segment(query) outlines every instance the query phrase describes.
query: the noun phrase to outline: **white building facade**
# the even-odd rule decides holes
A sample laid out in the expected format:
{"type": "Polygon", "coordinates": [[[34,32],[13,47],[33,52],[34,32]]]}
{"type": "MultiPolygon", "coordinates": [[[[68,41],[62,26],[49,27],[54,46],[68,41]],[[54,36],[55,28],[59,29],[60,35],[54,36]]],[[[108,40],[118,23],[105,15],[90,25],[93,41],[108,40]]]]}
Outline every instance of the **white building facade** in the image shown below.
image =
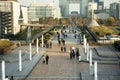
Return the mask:
{"type": "MultiPolygon", "coordinates": [[[[92,6],[95,11],[96,9],[97,11],[97,3],[93,3],[93,6],[92,3],[93,2],[89,2],[88,6],[87,7],[87,12],[88,10],[87,14],[87,18],[91,18],[92,16],[92,6]]],[[[96,15],[94,13],[94,19],[96,19],[96,15]]]]}
{"type": "Polygon", "coordinates": [[[34,2],[36,3],[32,3],[30,6],[28,10],[28,17],[29,21],[35,21],[40,19],[38,18],[45,18],[50,17],[57,18],[61,18],[60,8],[52,3],[45,3],[41,2],[43,3],[39,2],[34,2]]]}
{"type": "Polygon", "coordinates": [[[20,24],[23,23],[28,23],[28,22],[27,7],[23,6],[19,6],[21,5],[17,2],[13,1],[0,1],[0,18],[1,16],[0,21],[0,37],[2,37],[2,35],[11,34],[15,34],[19,32],[20,30],[20,24]]]}

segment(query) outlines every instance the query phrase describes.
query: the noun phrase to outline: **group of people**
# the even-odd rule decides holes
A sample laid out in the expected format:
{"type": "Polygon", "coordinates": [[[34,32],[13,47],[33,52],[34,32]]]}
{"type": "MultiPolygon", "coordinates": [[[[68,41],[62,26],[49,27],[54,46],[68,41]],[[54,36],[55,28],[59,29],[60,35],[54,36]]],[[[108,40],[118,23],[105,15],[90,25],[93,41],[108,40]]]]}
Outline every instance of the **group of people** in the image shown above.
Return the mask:
{"type": "Polygon", "coordinates": [[[11,78],[9,79],[8,76],[5,76],[5,80],[9,80],[14,80],[13,76],[9,77],[11,78]]]}
{"type": "Polygon", "coordinates": [[[64,46],[65,45],[65,41],[62,37],[61,39],[58,39],[59,46],[60,44],[61,46],[61,42],[64,46]]]}
{"type": "Polygon", "coordinates": [[[48,48],[52,48],[52,42],[51,41],[49,42],[45,42],[45,47],[48,48]]]}
{"type": "Polygon", "coordinates": [[[58,42],[60,46],[62,42],[63,45],[65,45],[65,39],[64,39],[60,37],[60,33],[58,32],[57,31],[58,42]]]}
{"type": "Polygon", "coordinates": [[[78,48],[70,47],[70,59],[74,59],[76,56],[76,59],[79,59],[80,54],[79,53],[79,49],[78,48]]]}
{"type": "Polygon", "coordinates": [[[48,64],[49,60],[49,58],[48,53],[45,57],[43,54],[42,63],[44,64],[48,64]]]}

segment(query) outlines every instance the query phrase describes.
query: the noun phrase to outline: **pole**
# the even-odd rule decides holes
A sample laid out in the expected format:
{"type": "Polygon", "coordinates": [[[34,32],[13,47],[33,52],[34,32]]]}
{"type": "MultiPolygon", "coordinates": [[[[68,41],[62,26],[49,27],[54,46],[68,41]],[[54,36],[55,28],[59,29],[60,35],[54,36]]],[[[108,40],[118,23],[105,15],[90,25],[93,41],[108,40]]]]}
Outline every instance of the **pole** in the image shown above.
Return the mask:
{"type": "Polygon", "coordinates": [[[85,49],[85,35],[83,35],[83,45],[85,49]]]}
{"type": "Polygon", "coordinates": [[[92,50],[90,48],[90,66],[92,66],[92,50]]]}
{"type": "Polygon", "coordinates": [[[36,50],[37,54],[39,52],[38,47],[38,37],[36,42],[37,52],[36,50]]]}
{"type": "Polygon", "coordinates": [[[90,75],[93,75],[93,71],[92,60],[92,49],[90,49],[90,58],[89,63],[90,75]]]}
{"type": "Polygon", "coordinates": [[[30,60],[32,60],[32,47],[31,43],[29,43],[30,53],[30,60]]]}
{"type": "Polygon", "coordinates": [[[87,39],[85,38],[84,46],[85,44],[84,49],[85,47],[85,53],[87,53],[87,39]]]}
{"type": "Polygon", "coordinates": [[[94,64],[94,80],[97,80],[97,61],[95,61],[94,64]]]}
{"type": "Polygon", "coordinates": [[[20,49],[19,52],[19,71],[22,71],[22,54],[20,49]]]}
{"type": "Polygon", "coordinates": [[[42,34],[42,49],[44,45],[44,36],[42,34]]]}
{"type": "Polygon", "coordinates": [[[86,50],[87,54],[87,62],[89,59],[89,44],[87,42],[86,48],[87,52],[86,50]]]}
{"type": "Polygon", "coordinates": [[[2,61],[2,80],[5,80],[5,61],[2,61]]]}

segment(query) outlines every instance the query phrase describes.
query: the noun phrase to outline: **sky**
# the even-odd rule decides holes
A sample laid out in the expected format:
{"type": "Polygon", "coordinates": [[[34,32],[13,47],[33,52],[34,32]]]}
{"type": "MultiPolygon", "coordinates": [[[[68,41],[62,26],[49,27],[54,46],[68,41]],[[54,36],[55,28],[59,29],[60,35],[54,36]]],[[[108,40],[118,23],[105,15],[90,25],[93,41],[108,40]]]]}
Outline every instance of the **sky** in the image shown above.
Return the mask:
{"type": "MultiPolygon", "coordinates": [[[[19,1],[21,5],[29,6],[32,2],[38,2],[36,1],[43,2],[53,2],[53,0],[17,0],[19,1]]],[[[104,0],[105,6],[108,7],[109,7],[109,4],[115,2],[119,2],[120,0],[104,0]]],[[[55,4],[58,4],[58,1],[60,0],[54,0],[55,4]]]]}

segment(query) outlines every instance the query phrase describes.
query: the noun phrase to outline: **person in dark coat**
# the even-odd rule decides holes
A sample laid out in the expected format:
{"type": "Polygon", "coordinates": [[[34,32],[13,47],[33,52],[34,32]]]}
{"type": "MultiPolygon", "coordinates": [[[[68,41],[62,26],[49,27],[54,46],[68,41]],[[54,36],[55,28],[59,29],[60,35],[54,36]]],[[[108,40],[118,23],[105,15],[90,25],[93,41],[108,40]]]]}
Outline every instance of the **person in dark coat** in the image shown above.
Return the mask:
{"type": "Polygon", "coordinates": [[[48,64],[49,60],[49,56],[47,54],[45,58],[46,60],[46,64],[48,64]]]}
{"type": "Polygon", "coordinates": [[[50,48],[52,48],[52,42],[50,40],[50,48]]]}
{"type": "Polygon", "coordinates": [[[60,39],[60,33],[58,31],[57,34],[58,39],[60,39]]]}
{"type": "Polygon", "coordinates": [[[59,45],[61,45],[61,40],[59,38],[58,41],[59,45]]]}
{"type": "Polygon", "coordinates": [[[75,54],[74,50],[72,50],[72,54],[73,60],[75,58],[75,54]]]}
{"type": "Polygon", "coordinates": [[[61,52],[63,52],[63,46],[61,46],[61,52]]]}
{"type": "Polygon", "coordinates": [[[76,57],[78,60],[79,56],[79,49],[77,47],[76,52],[76,57]]]}
{"type": "Polygon", "coordinates": [[[10,80],[14,80],[13,75],[12,77],[11,75],[10,80]]]}
{"type": "Polygon", "coordinates": [[[64,45],[65,45],[65,41],[66,40],[62,39],[61,40],[63,44],[64,45]]]}
{"type": "Polygon", "coordinates": [[[64,46],[64,52],[66,52],[66,46],[64,46]]]}
{"type": "Polygon", "coordinates": [[[72,59],[72,51],[70,51],[70,59],[72,59]]]}

